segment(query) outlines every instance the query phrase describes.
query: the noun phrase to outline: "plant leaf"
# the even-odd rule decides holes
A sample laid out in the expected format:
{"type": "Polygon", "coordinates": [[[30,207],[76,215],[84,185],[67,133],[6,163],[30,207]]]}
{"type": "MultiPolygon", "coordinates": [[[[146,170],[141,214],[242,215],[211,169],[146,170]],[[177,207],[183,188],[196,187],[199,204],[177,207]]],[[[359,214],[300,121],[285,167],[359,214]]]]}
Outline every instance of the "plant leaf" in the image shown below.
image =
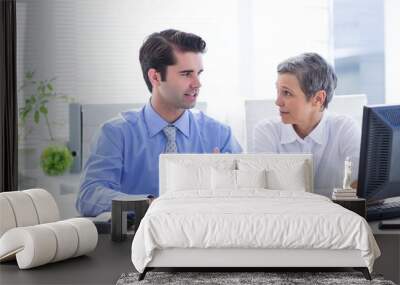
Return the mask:
{"type": "Polygon", "coordinates": [[[45,89],[44,82],[45,81],[40,81],[38,87],[37,86],[37,91],[39,94],[39,96],[41,96],[45,89]]]}
{"type": "Polygon", "coordinates": [[[28,80],[32,79],[33,75],[33,72],[29,71],[28,70],[25,74],[26,79],[28,79],[28,80]]]}
{"type": "Polygon", "coordinates": [[[29,114],[30,110],[25,109],[21,109],[20,111],[20,115],[23,122],[25,123],[27,115],[29,114]]]}
{"type": "Polygon", "coordinates": [[[40,115],[39,111],[36,110],[34,114],[34,119],[35,123],[39,124],[37,123],[39,123],[40,115]]]}
{"type": "Polygon", "coordinates": [[[44,106],[42,105],[39,110],[40,110],[40,112],[44,114],[48,114],[48,109],[44,106]]]}

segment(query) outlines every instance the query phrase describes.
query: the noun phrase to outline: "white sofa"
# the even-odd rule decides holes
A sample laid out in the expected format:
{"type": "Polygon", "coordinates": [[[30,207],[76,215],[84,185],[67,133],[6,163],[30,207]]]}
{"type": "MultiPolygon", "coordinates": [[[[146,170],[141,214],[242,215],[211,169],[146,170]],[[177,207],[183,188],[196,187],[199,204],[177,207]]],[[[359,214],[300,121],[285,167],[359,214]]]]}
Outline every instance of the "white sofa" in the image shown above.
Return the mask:
{"type": "Polygon", "coordinates": [[[29,189],[31,190],[7,192],[0,193],[0,262],[16,259],[20,269],[26,269],[82,255],[94,250],[97,244],[98,236],[97,230],[93,222],[85,218],[75,218],[62,221],[59,221],[59,210],[53,197],[45,189],[29,189]]]}

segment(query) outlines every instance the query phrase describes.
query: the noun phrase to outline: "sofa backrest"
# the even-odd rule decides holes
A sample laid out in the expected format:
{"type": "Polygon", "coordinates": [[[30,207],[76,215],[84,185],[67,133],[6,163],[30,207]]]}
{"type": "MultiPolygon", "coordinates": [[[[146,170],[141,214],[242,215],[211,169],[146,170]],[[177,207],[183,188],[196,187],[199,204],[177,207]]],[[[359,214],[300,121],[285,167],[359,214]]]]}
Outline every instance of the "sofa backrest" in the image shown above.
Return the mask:
{"type": "Polygon", "coordinates": [[[12,228],[30,226],[58,221],[60,218],[59,209],[54,199],[49,192],[43,189],[28,189],[30,190],[5,192],[0,193],[0,215],[1,219],[0,228],[0,237],[7,231],[12,228]]]}

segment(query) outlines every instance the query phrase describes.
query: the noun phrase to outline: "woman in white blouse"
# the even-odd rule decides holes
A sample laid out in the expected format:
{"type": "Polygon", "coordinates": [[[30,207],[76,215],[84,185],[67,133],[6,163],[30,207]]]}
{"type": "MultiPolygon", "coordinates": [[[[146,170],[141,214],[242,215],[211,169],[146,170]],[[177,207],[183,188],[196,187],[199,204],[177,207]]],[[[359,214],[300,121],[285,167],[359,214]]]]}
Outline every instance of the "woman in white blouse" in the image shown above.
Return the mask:
{"type": "Polygon", "coordinates": [[[315,53],[307,53],[290,58],[279,64],[277,68],[278,76],[276,84],[277,92],[276,104],[280,113],[280,119],[272,120],[264,120],[257,124],[254,131],[254,146],[256,152],[285,153],[312,153],[314,164],[314,192],[330,197],[334,187],[342,187],[344,163],[347,156],[352,161],[353,169],[352,174],[353,188],[358,174],[358,166],[361,132],[355,121],[347,116],[328,113],[327,109],[337,84],[337,78],[333,69],[322,57],[315,53]]]}

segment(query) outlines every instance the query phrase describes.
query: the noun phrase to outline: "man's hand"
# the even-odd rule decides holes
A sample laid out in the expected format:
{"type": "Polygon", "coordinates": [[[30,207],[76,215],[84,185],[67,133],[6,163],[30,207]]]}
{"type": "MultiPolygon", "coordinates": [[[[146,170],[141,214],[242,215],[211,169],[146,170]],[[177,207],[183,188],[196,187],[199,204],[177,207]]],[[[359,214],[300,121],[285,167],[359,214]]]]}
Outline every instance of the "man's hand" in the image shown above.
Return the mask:
{"type": "Polygon", "coordinates": [[[216,154],[220,153],[220,149],[217,147],[216,146],[213,150],[213,153],[216,154]]]}
{"type": "Polygon", "coordinates": [[[156,198],[157,197],[155,197],[149,197],[148,199],[149,207],[152,203],[156,198]]]}
{"type": "Polygon", "coordinates": [[[358,185],[358,181],[356,180],[352,182],[350,186],[352,187],[350,188],[357,189],[358,185]]]}

